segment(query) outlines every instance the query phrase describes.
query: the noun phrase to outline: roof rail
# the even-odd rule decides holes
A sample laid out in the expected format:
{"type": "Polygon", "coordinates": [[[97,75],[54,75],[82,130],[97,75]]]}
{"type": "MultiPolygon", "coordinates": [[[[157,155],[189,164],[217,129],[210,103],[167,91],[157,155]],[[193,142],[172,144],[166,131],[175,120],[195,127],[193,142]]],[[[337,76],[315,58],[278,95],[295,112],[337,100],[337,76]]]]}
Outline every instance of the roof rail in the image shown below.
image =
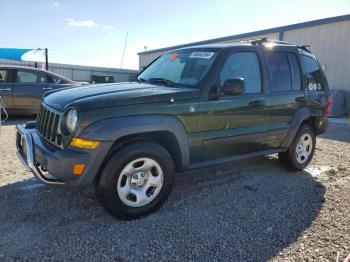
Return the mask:
{"type": "Polygon", "coordinates": [[[264,43],[274,43],[279,44],[292,45],[296,45],[294,44],[289,42],[272,39],[269,39],[265,37],[264,38],[249,40],[248,41],[253,45],[262,45],[264,43]]]}
{"type": "Polygon", "coordinates": [[[265,43],[274,43],[278,44],[291,45],[295,46],[300,49],[301,49],[306,52],[311,53],[311,52],[308,48],[311,46],[309,45],[297,45],[289,42],[272,39],[269,39],[265,37],[263,38],[250,40],[246,40],[249,42],[253,45],[261,45],[265,43]]]}
{"type": "Polygon", "coordinates": [[[311,53],[310,48],[309,50],[310,45],[297,45],[297,49],[298,48],[306,52],[311,53]]]}

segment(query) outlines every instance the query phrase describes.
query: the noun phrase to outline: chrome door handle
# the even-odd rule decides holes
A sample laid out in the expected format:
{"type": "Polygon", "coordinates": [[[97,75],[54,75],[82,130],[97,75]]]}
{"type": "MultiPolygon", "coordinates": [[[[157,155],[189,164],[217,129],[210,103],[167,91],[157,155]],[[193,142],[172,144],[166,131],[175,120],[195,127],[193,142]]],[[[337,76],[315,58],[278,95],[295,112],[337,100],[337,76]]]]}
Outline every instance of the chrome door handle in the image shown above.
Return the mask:
{"type": "Polygon", "coordinates": [[[43,90],[52,90],[54,88],[50,87],[46,87],[48,88],[43,88],[43,90]]]}
{"type": "Polygon", "coordinates": [[[0,88],[0,91],[12,91],[12,88],[0,88]]]}

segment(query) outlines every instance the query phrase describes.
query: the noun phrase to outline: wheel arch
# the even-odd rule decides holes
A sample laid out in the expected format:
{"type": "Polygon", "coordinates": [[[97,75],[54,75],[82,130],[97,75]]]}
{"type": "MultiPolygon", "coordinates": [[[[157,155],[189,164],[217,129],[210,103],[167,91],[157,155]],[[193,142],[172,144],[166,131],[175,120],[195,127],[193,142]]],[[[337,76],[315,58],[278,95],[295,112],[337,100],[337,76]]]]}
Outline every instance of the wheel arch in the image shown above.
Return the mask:
{"type": "Polygon", "coordinates": [[[316,135],[317,133],[317,119],[320,117],[311,115],[309,110],[307,107],[303,107],[296,112],[290,122],[290,126],[286,137],[284,141],[281,146],[283,148],[289,148],[289,147],[292,143],[300,127],[304,124],[308,124],[314,131],[316,135]]]}
{"type": "Polygon", "coordinates": [[[114,141],[113,145],[106,156],[107,161],[110,155],[126,145],[138,141],[152,141],[161,145],[167,150],[174,160],[176,170],[181,170],[188,166],[190,158],[188,140],[188,135],[183,125],[180,120],[173,116],[163,115],[143,115],[141,116],[132,116],[113,118],[99,121],[93,124],[84,130],[78,135],[82,137],[95,140],[103,140],[114,141]]]}

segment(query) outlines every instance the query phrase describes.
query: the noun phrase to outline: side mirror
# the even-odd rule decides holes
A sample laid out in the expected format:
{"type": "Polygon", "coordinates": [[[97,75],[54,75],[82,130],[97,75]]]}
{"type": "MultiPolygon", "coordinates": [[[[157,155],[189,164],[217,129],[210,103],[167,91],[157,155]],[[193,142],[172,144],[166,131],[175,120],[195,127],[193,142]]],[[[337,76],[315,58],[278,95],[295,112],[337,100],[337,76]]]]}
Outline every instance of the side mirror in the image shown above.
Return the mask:
{"type": "Polygon", "coordinates": [[[243,78],[232,78],[234,79],[229,79],[225,80],[224,84],[220,89],[223,94],[233,96],[240,95],[244,94],[245,90],[245,83],[243,78]]]}

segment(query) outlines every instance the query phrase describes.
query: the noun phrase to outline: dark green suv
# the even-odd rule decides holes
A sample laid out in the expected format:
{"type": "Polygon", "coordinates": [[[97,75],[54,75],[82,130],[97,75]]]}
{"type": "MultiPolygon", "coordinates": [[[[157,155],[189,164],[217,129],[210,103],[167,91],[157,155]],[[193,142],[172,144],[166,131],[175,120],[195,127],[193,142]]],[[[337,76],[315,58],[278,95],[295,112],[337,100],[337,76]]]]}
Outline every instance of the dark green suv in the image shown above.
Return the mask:
{"type": "Polygon", "coordinates": [[[194,46],[171,51],[161,56],[140,73],[134,82],[126,83],[84,86],[49,92],[44,98],[36,122],[30,122],[23,126],[17,126],[17,141],[18,155],[39,180],[47,184],[66,184],[74,186],[94,185],[99,199],[109,213],[123,219],[131,219],[145,215],[159,208],[169,195],[174,181],[174,172],[246,158],[278,153],[281,164],[292,170],[301,170],[307,166],[313,157],[317,135],[325,132],[330,102],[326,78],[316,58],[306,48],[284,42],[261,39],[244,43],[220,45],[194,46]]]}

